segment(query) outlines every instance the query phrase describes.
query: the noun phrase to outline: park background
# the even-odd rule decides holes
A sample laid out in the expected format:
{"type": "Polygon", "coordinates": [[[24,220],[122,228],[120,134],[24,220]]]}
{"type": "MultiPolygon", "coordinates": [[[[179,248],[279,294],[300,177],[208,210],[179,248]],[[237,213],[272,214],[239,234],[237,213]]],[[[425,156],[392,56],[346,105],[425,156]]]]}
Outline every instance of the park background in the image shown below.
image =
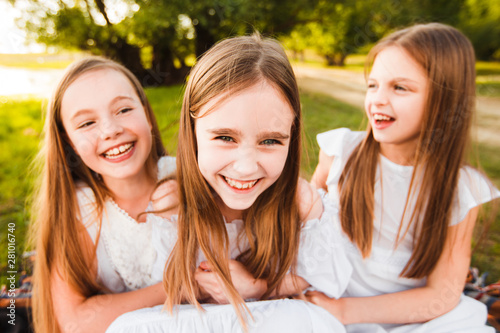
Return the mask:
{"type": "MultiPolygon", "coordinates": [[[[478,59],[477,72],[478,111],[474,126],[472,164],[479,162],[485,173],[500,187],[500,0],[329,0],[28,0],[0,0],[0,149],[0,283],[6,284],[8,251],[8,232],[14,231],[15,237],[17,271],[25,262],[26,242],[30,216],[30,197],[37,174],[31,167],[42,140],[43,115],[50,92],[65,67],[75,60],[89,54],[105,55],[121,62],[134,72],[143,84],[159,121],[163,139],[170,154],[175,155],[178,120],[185,77],[198,56],[220,39],[259,31],[266,36],[278,38],[286,48],[298,77],[304,114],[305,134],[303,176],[309,179],[317,162],[318,149],[315,139],[316,134],[337,127],[363,129],[364,59],[370,47],[383,36],[398,28],[417,23],[442,22],[457,27],[471,39],[478,59]],[[8,230],[13,222],[15,230],[8,230]],[[14,26],[6,26],[9,20],[14,26]]],[[[500,214],[496,216],[486,233],[479,223],[473,246],[482,238],[473,255],[472,265],[479,267],[481,272],[489,272],[489,282],[500,280],[500,214]]]]}

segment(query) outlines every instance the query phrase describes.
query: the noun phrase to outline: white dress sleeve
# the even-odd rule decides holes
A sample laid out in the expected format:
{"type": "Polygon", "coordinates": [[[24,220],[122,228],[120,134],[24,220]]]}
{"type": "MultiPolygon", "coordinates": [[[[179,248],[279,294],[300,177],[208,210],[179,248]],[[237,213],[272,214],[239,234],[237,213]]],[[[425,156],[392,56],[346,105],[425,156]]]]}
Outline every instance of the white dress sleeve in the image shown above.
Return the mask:
{"type": "Polygon", "coordinates": [[[453,205],[452,214],[450,225],[454,225],[459,223],[464,220],[469,210],[475,207],[500,197],[500,192],[482,173],[471,167],[463,167],[460,171],[459,179],[457,187],[457,194],[453,205]]]}
{"type": "MultiPolygon", "coordinates": [[[[364,132],[354,132],[347,128],[340,128],[332,130],[317,135],[317,140],[321,149],[326,155],[335,157],[330,168],[326,182],[329,192],[336,196],[337,185],[341,174],[349,157],[354,149],[363,139],[367,134],[364,132]]],[[[338,198],[335,197],[331,197],[334,201],[338,198]]]]}
{"type": "Polygon", "coordinates": [[[317,140],[320,147],[328,156],[335,156],[340,157],[345,155],[349,156],[355,147],[364,137],[367,134],[364,132],[353,131],[347,128],[340,128],[317,134],[317,140]]]}
{"type": "Polygon", "coordinates": [[[158,179],[160,180],[172,174],[176,171],[176,158],[171,156],[165,156],[161,158],[160,158],[158,162],[158,179]]]}
{"type": "Polygon", "coordinates": [[[352,267],[345,254],[341,240],[341,230],[339,230],[339,223],[334,223],[334,219],[338,219],[338,211],[328,196],[324,191],[319,190],[322,197],[324,209],[321,218],[307,221],[302,229],[301,233],[296,274],[304,279],[311,285],[312,289],[318,290],[330,297],[339,298],[345,290],[351,276],[352,271],[352,267]]]}

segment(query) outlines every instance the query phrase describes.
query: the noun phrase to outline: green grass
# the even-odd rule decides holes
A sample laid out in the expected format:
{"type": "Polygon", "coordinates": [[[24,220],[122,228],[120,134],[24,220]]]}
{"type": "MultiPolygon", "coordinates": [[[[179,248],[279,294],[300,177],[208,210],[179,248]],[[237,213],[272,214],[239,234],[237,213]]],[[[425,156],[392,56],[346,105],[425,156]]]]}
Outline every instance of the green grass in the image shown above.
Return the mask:
{"type": "Polygon", "coordinates": [[[64,69],[75,60],[80,58],[86,54],[79,52],[62,52],[64,53],[47,54],[49,53],[32,54],[34,53],[26,54],[0,54],[0,65],[3,66],[31,69],[64,69]]]}
{"type": "Polygon", "coordinates": [[[151,105],[155,113],[165,147],[170,155],[175,155],[176,153],[179,119],[182,102],[183,86],[178,85],[166,88],[164,87],[146,89],[146,92],[151,105]]]}
{"type": "MultiPolygon", "coordinates": [[[[0,265],[3,273],[7,258],[7,229],[9,224],[15,224],[15,231],[17,263],[20,263],[24,247],[24,240],[28,228],[29,214],[25,208],[26,199],[31,192],[33,177],[27,171],[38,149],[40,135],[42,127],[41,118],[41,108],[42,102],[38,100],[24,100],[16,101],[3,98],[0,104],[0,119],[2,119],[2,126],[0,126],[0,236],[1,252],[0,265]]],[[[5,283],[5,279],[0,279],[1,283],[5,283]]]]}
{"type": "Polygon", "coordinates": [[[343,103],[324,95],[311,93],[301,92],[301,100],[303,112],[304,132],[304,152],[302,162],[302,171],[305,178],[309,179],[314,171],[318,161],[319,148],[316,142],[316,134],[335,128],[342,127],[347,127],[357,131],[362,128],[363,113],[357,108],[348,104],[343,103]]]}
{"type": "MultiPolygon", "coordinates": [[[[38,149],[42,128],[41,111],[44,107],[45,101],[28,99],[24,100],[12,100],[3,98],[0,102],[0,118],[2,122],[0,129],[0,244],[6,244],[7,224],[14,221],[16,228],[16,250],[18,256],[22,255],[29,217],[25,202],[32,189],[33,177],[27,170],[38,149]]],[[[302,169],[303,177],[310,178],[317,163],[318,149],[315,138],[318,133],[338,127],[348,127],[356,131],[365,127],[362,123],[363,114],[359,109],[335,100],[324,95],[301,92],[304,121],[304,144],[305,150],[302,169]]],[[[162,134],[162,138],[170,154],[175,156],[176,152],[179,112],[181,107],[183,86],[152,88],[146,91],[156,115],[162,134]]],[[[495,223],[491,226],[487,239],[479,249],[474,253],[473,264],[478,266],[481,271],[489,271],[491,279],[500,279],[500,216],[497,216],[495,223]]],[[[479,160],[486,173],[500,186],[500,156],[498,148],[479,144],[479,160]]],[[[6,261],[6,246],[1,246],[0,253],[0,283],[5,283],[6,261]]]]}
{"type": "Polygon", "coordinates": [[[491,62],[481,61],[477,61],[476,64],[476,75],[481,76],[500,75],[500,62],[496,62],[492,61],[491,62]]]}

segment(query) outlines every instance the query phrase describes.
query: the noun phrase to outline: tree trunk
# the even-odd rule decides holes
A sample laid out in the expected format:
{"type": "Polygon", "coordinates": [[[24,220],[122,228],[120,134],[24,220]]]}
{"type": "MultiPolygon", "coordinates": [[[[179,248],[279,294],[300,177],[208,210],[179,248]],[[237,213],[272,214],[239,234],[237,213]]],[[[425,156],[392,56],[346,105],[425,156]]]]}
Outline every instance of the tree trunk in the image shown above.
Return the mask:
{"type": "Polygon", "coordinates": [[[324,55],[326,61],[328,66],[337,66],[341,67],[345,66],[345,60],[347,56],[347,54],[341,53],[331,53],[333,54],[328,54],[324,55]]]}
{"type": "Polygon", "coordinates": [[[114,51],[113,49],[114,57],[126,67],[139,78],[140,78],[144,75],[145,71],[141,61],[140,54],[140,50],[138,47],[130,45],[125,40],[120,40],[115,44],[113,45],[114,51]]]}
{"type": "Polygon", "coordinates": [[[143,86],[150,86],[171,85],[183,82],[189,70],[188,66],[183,65],[179,68],[176,68],[174,64],[174,57],[169,45],[163,44],[157,44],[153,46],[153,55],[152,68],[146,71],[147,73],[142,81],[143,86]]]}
{"type": "Polygon", "coordinates": [[[212,46],[216,43],[216,38],[211,34],[209,30],[199,24],[198,24],[194,26],[196,34],[196,38],[195,51],[197,59],[200,56],[212,46]]]}

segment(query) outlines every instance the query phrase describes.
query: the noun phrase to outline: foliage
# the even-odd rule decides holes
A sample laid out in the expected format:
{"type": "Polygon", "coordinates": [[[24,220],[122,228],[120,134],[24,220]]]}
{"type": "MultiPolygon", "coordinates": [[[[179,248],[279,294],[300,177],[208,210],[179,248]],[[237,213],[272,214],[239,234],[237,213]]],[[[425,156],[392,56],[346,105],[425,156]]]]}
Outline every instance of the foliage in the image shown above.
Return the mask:
{"type": "Polygon", "coordinates": [[[475,49],[477,57],[484,60],[500,59],[500,0],[466,0],[458,25],[471,40],[475,49]]]}
{"type": "Polygon", "coordinates": [[[9,224],[15,226],[12,231],[15,238],[16,271],[21,272],[22,255],[24,248],[25,236],[28,228],[29,212],[25,209],[25,205],[32,188],[33,175],[27,171],[37,151],[42,127],[41,116],[41,100],[31,100],[13,101],[2,97],[0,101],[0,116],[2,123],[0,130],[0,242],[3,246],[1,252],[0,265],[2,272],[7,270],[5,267],[7,260],[9,224]]]}
{"type": "Polygon", "coordinates": [[[47,45],[54,45],[69,49],[85,50],[95,54],[101,54],[118,60],[135,73],[142,81],[144,85],[158,85],[182,82],[189,69],[185,59],[192,55],[199,56],[220,39],[236,35],[247,34],[257,30],[265,34],[276,36],[289,33],[298,22],[305,19],[307,13],[313,9],[317,0],[297,0],[293,1],[265,0],[246,1],[242,0],[209,0],[205,1],[185,0],[116,0],[111,4],[104,0],[8,0],[14,4],[20,4],[24,15],[20,20],[19,24],[25,27],[32,39],[47,45]],[[146,57],[152,62],[144,64],[141,60],[141,52],[145,48],[152,54],[146,57]],[[117,10],[122,11],[121,15],[114,14],[117,10]]]}
{"type": "Polygon", "coordinates": [[[311,15],[309,21],[295,27],[290,36],[285,38],[285,45],[292,49],[309,47],[314,49],[318,54],[322,55],[328,65],[343,66],[347,56],[357,52],[364,46],[376,41],[393,28],[414,21],[414,11],[409,9],[415,7],[413,1],[389,2],[378,0],[338,0],[334,1],[320,0],[311,15]],[[306,46],[295,46],[304,42],[306,46]]]}

